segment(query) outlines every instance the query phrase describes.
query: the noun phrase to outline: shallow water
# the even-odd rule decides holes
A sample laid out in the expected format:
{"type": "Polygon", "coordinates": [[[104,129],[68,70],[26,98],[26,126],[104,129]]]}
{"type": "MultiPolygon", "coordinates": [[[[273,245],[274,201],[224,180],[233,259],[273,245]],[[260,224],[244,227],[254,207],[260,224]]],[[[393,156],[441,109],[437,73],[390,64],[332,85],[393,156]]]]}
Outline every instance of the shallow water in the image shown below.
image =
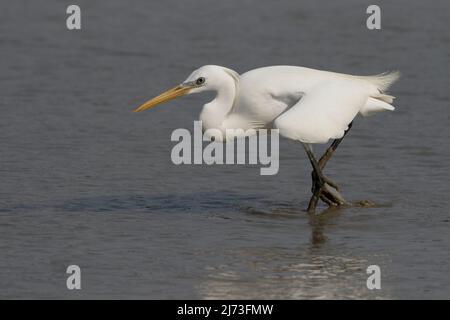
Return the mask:
{"type": "Polygon", "coordinates": [[[261,1],[169,1],[160,2],[136,1],[132,4],[116,1],[77,1],[82,9],[82,31],[70,32],[65,28],[65,4],[55,1],[17,1],[0,4],[0,129],[0,298],[243,298],[450,298],[450,200],[448,195],[450,153],[448,145],[450,119],[448,85],[450,54],[448,26],[450,4],[445,1],[434,1],[432,6],[422,1],[382,2],[382,31],[370,31],[365,28],[365,10],[370,3],[363,1],[261,1]],[[345,196],[352,201],[368,199],[378,204],[372,208],[350,208],[309,216],[304,212],[310,193],[310,166],[299,144],[282,139],[279,175],[261,177],[257,166],[174,166],[170,160],[170,134],[175,128],[191,128],[208,96],[190,96],[141,114],[131,112],[139,103],[185,79],[192,70],[204,64],[224,65],[241,72],[260,66],[282,64],[299,65],[354,74],[371,74],[398,68],[404,76],[390,91],[398,97],[396,112],[358,120],[326,169],[327,174],[339,183],[345,196]],[[82,268],[82,291],[66,290],[66,266],[76,264],[82,268]],[[366,268],[373,263],[382,267],[382,290],[366,289],[366,268]]]}

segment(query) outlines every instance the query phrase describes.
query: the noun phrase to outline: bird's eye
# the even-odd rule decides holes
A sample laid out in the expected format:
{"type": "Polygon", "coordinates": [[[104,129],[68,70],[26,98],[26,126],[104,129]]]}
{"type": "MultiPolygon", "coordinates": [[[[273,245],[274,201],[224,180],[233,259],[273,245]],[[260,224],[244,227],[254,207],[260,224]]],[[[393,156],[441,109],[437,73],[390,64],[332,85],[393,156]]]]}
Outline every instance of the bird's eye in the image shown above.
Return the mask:
{"type": "Polygon", "coordinates": [[[196,80],[196,84],[199,85],[203,84],[205,82],[205,78],[204,77],[200,77],[196,80]]]}

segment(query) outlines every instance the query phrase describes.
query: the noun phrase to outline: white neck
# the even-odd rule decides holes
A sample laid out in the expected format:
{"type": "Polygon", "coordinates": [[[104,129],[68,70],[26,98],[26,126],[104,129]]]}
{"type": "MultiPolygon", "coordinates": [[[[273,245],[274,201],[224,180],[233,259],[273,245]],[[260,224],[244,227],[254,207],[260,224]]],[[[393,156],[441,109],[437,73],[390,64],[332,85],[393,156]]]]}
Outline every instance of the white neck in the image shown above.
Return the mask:
{"type": "Polygon", "coordinates": [[[200,115],[200,119],[203,123],[204,130],[212,128],[222,129],[222,123],[226,118],[233,105],[237,92],[235,82],[230,76],[226,76],[223,81],[217,89],[216,87],[216,95],[214,99],[210,103],[205,104],[200,115]]]}

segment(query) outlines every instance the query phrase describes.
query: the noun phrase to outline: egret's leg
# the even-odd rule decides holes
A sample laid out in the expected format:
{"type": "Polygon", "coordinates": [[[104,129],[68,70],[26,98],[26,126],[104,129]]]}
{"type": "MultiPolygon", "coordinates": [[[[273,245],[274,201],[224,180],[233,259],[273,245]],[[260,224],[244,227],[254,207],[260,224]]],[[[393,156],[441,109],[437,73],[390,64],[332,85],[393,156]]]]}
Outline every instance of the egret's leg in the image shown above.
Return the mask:
{"type": "Polygon", "coordinates": [[[324,183],[323,179],[321,179],[321,174],[318,174],[318,171],[321,171],[319,165],[314,155],[311,145],[303,142],[303,146],[307,154],[311,164],[313,168],[313,172],[312,177],[313,181],[312,192],[313,194],[309,202],[307,210],[310,213],[314,213],[317,205],[318,199],[319,201],[320,190],[324,183]]]}
{"type": "Polygon", "coordinates": [[[313,169],[314,174],[315,172],[316,178],[319,182],[324,183],[323,176],[321,172],[321,169],[317,160],[316,159],[314,154],[312,148],[311,144],[307,143],[302,143],[305,150],[307,154],[313,169]]]}
{"type": "MultiPolygon", "coordinates": [[[[313,185],[312,190],[313,194],[308,207],[308,211],[314,211],[317,204],[319,198],[330,206],[335,205],[345,204],[346,202],[343,197],[339,193],[337,184],[332,181],[326,177],[321,173],[321,178],[322,182],[317,179],[317,170],[313,167],[312,175],[313,185]],[[327,184],[337,190],[335,191],[325,186],[327,184]],[[319,188],[323,190],[318,190],[318,185],[323,187],[319,188]],[[325,185],[324,186],[323,182],[327,183],[325,185]],[[319,194],[317,197],[317,192],[319,194]]],[[[343,137],[339,139],[334,140],[330,146],[321,157],[318,162],[319,171],[323,170],[326,164],[333,154],[341,142],[352,126],[352,121],[348,126],[348,128],[345,132],[343,137]]],[[[314,158],[311,147],[309,145],[309,150],[314,158]]]]}
{"type": "Polygon", "coordinates": [[[329,205],[334,205],[336,206],[345,203],[345,201],[340,194],[336,191],[332,190],[329,186],[326,181],[327,180],[322,173],[318,163],[315,157],[310,144],[303,143],[303,145],[313,168],[313,173],[312,177],[313,179],[312,196],[309,203],[307,211],[313,213],[317,205],[319,198],[323,201],[329,205]]]}
{"type": "MultiPolygon", "coordinates": [[[[337,148],[340,144],[351,128],[353,123],[352,121],[348,126],[347,130],[345,132],[343,137],[339,139],[335,139],[318,161],[319,167],[322,171],[323,170],[326,164],[332,156],[337,148]]],[[[323,178],[327,184],[328,184],[334,188],[339,191],[339,186],[330,179],[325,176],[323,176],[323,178]]],[[[316,174],[314,173],[316,172],[312,171],[312,175],[316,174]]],[[[314,182],[314,178],[313,176],[313,180],[314,182]]]]}
{"type": "Polygon", "coordinates": [[[304,147],[313,168],[312,176],[313,182],[312,192],[313,194],[309,202],[307,211],[314,214],[319,198],[324,202],[330,206],[337,206],[342,205],[346,203],[345,199],[342,197],[338,191],[333,189],[330,184],[328,184],[329,179],[324,176],[318,162],[315,157],[310,144],[303,144],[304,147]]]}
{"type": "Polygon", "coordinates": [[[343,137],[339,139],[335,139],[322,156],[319,160],[319,168],[323,170],[326,164],[333,154],[334,152],[342,141],[351,128],[353,123],[352,121],[348,126],[348,128],[345,132],[343,137]]]}
{"type": "MultiPolygon", "coordinates": [[[[335,189],[339,191],[339,188],[337,184],[329,178],[327,176],[323,175],[322,176],[323,181],[335,189]]],[[[313,182],[314,181],[317,180],[315,176],[316,175],[315,171],[312,171],[311,173],[313,182]]],[[[318,162],[319,166],[319,167],[322,171],[323,168],[320,168],[320,162],[318,162]]]]}

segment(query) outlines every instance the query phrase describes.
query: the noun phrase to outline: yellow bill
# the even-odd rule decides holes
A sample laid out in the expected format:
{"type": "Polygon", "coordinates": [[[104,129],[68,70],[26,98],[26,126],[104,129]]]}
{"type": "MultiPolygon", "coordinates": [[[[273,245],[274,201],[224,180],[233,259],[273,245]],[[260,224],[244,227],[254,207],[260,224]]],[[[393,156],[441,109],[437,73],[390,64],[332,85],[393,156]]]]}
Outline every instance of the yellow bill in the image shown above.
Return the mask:
{"type": "Polygon", "coordinates": [[[182,96],[188,93],[191,88],[188,86],[184,86],[180,85],[166,91],[159,95],[149,100],[134,110],[134,112],[139,112],[152,108],[157,105],[174,99],[178,97],[182,96]]]}

